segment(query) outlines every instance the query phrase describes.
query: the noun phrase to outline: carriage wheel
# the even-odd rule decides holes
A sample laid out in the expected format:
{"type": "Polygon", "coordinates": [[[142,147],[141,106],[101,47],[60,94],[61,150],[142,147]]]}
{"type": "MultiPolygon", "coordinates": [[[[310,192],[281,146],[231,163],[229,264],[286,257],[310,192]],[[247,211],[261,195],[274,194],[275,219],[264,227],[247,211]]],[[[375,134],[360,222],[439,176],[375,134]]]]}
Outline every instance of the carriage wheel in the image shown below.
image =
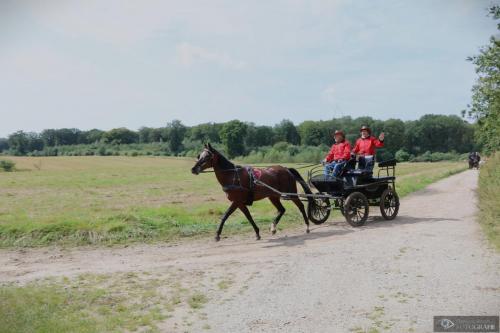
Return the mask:
{"type": "Polygon", "coordinates": [[[369,211],[369,205],[368,200],[365,195],[360,192],[352,192],[347,198],[344,205],[344,215],[347,221],[351,226],[356,227],[362,226],[366,221],[368,217],[369,211]]]}
{"type": "Polygon", "coordinates": [[[330,214],[330,203],[328,198],[315,198],[308,202],[308,214],[309,220],[315,224],[321,224],[325,222],[328,218],[330,214]]]}
{"type": "Polygon", "coordinates": [[[397,215],[399,210],[400,203],[399,202],[399,198],[397,194],[393,189],[389,187],[382,194],[380,200],[380,210],[382,215],[386,220],[390,220],[394,219],[397,215]]]}

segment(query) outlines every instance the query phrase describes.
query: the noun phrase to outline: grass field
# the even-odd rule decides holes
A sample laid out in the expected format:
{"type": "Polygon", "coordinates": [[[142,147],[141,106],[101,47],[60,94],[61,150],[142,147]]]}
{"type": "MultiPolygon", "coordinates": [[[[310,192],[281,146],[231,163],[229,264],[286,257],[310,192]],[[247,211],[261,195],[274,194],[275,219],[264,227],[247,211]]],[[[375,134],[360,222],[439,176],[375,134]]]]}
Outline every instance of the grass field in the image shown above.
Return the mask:
{"type": "MultiPolygon", "coordinates": [[[[145,241],[165,241],[188,237],[212,236],[221,215],[229,204],[212,174],[205,174],[195,177],[190,172],[193,161],[184,159],[143,157],[77,157],[25,158],[13,158],[19,172],[0,172],[0,245],[4,247],[21,246],[104,244],[145,241]]],[[[220,300],[239,291],[232,290],[232,276],[226,274],[214,277],[200,272],[166,270],[159,272],[128,272],[96,275],[84,274],[70,278],[64,277],[33,281],[27,284],[12,283],[0,285],[0,332],[130,332],[189,331],[193,322],[206,320],[203,310],[205,302],[212,299],[220,300]],[[178,326],[167,328],[160,326],[173,322],[178,326]]],[[[447,176],[465,169],[465,163],[440,162],[432,163],[401,164],[397,166],[397,190],[403,196],[447,176]]],[[[267,201],[255,203],[251,211],[264,232],[275,215],[274,207],[267,201]]],[[[280,228],[295,228],[304,224],[297,209],[286,201],[287,212],[282,220],[280,228]]],[[[236,213],[225,226],[224,234],[252,231],[242,214],[236,213]]],[[[202,329],[210,331],[210,326],[206,325],[202,329]]]]}
{"type": "Polygon", "coordinates": [[[129,332],[169,332],[173,329],[160,329],[157,324],[170,318],[177,322],[178,327],[173,327],[175,331],[187,331],[194,321],[202,321],[206,319],[203,312],[204,305],[211,298],[223,298],[227,291],[220,286],[231,284],[229,276],[207,277],[201,272],[191,274],[181,271],[158,271],[153,273],[147,272],[128,272],[108,274],[83,274],[72,278],[60,277],[34,281],[24,285],[14,283],[0,285],[0,332],[5,333],[35,332],[40,333],[67,332],[76,333],[129,332]]]}
{"type": "MultiPolygon", "coordinates": [[[[190,170],[194,162],[189,159],[157,157],[47,157],[41,158],[19,157],[8,157],[16,163],[17,172],[0,172],[0,246],[42,246],[52,244],[81,245],[86,244],[109,244],[136,241],[170,240],[182,237],[198,237],[213,233],[220,217],[228,206],[228,202],[213,174],[191,175],[190,170]]],[[[422,188],[437,180],[465,169],[465,162],[438,162],[434,163],[404,163],[397,166],[397,190],[401,196],[422,188]]],[[[275,215],[274,207],[267,200],[254,203],[250,211],[264,232],[275,215]]],[[[238,212],[226,223],[224,234],[250,230],[246,219],[238,212]]],[[[280,224],[281,229],[304,223],[295,207],[286,202],[287,211],[280,224]]]]}
{"type": "Polygon", "coordinates": [[[498,251],[500,251],[500,153],[496,152],[480,170],[479,183],[479,221],[482,226],[485,233],[488,238],[498,251]]]}

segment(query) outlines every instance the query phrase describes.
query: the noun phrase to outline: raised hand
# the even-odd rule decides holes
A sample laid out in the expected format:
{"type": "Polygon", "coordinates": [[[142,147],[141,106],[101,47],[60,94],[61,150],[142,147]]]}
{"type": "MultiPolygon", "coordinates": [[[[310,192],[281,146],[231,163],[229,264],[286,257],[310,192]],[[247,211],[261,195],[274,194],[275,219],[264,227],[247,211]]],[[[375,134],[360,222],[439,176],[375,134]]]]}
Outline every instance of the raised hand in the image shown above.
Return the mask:
{"type": "Polygon", "coordinates": [[[382,131],[382,133],[380,133],[379,138],[380,141],[383,141],[385,137],[385,135],[382,131]]]}

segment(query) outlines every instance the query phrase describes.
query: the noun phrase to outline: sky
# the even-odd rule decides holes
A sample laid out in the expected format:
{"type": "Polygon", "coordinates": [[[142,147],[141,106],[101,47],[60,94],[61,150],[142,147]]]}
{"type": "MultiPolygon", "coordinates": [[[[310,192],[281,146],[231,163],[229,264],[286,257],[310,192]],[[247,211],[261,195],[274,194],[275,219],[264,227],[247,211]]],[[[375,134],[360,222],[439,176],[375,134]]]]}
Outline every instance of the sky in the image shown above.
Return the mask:
{"type": "Polygon", "coordinates": [[[487,7],[496,2],[487,0],[417,0],[409,1],[375,0],[365,1],[327,0],[201,0],[197,1],[137,0],[64,0],[0,0],[0,138],[18,130],[35,131],[51,128],[109,129],[119,127],[137,129],[142,126],[160,127],[177,118],[187,125],[236,119],[270,125],[285,119],[295,121],[328,119],[344,116],[371,116],[378,119],[398,118],[406,120],[416,119],[425,114],[460,114],[470,101],[470,90],[476,78],[473,65],[465,59],[476,53],[496,31],[496,23],[487,16],[487,7]]]}

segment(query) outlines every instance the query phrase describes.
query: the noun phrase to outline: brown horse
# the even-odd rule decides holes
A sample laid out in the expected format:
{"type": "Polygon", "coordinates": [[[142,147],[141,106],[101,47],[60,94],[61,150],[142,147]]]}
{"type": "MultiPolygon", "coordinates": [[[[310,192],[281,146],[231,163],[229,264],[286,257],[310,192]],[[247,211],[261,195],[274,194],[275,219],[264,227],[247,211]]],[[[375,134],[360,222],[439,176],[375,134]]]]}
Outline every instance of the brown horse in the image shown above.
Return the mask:
{"type": "MultiPolygon", "coordinates": [[[[271,226],[272,235],[276,233],[276,226],[285,212],[285,209],[280,201],[280,195],[272,190],[260,184],[261,182],[283,193],[297,193],[296,181],[300,183],[306,193],[312,193],[304,180],[297,170],[280,166],[273,166],[263,169],[253,169],[249,167],[236,166],[210,145],[206,144],[204,149],[199,155],[196,163],[191,170],[193,174],[197,175],[204,170],[209,168],[213,168],[217,179],[226,193],[227,197],[231,202],[230,206],[222,217],[216,232],[215,240],[219,241],[222,230],[225,222],[228,218],[237,208],[241,210],[252,226],[256,234],[256,239],[260,240],[259,228],[255,223],[249,211],[247,206],[252,204],[252,202],[268,198],[277,209],[278,213],[271,226]],[[256,178],[260,181],[257,183],[253,182],[256,178]]],[[[306,227],[306,232],[309,233],[309,221],[303,204],[298,197],[289,197],[300,210],[303,216],[306,227]]]]}

